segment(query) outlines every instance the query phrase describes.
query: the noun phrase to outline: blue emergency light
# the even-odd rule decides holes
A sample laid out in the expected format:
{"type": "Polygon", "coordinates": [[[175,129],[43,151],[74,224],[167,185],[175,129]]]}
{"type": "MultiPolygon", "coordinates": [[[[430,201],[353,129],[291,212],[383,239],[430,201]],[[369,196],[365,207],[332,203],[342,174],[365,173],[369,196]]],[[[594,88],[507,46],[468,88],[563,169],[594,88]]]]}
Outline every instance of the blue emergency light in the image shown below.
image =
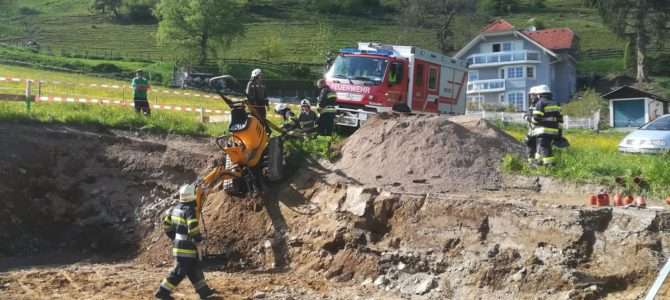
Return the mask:
{"type": "Polygon", "coordinates": [[[345,54],[369,54],[374,55],[389,56],[394,56],[396,52],[389,50],[382,49],[368,50],[362,50],[355,48],[342,48],[341,50],[340,48],[340,53],[345,54]]]}

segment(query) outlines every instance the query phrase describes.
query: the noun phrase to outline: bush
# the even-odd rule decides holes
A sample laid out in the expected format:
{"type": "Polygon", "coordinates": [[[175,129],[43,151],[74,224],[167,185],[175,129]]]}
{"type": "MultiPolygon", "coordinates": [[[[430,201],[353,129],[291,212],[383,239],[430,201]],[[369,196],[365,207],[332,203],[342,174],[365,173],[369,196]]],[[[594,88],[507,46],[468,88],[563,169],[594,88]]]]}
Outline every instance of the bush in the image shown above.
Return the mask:
{"type": "Polygon", "coordinates": [[[335,14],[358,15],[371,15],[385,12],[380,0],[334,0],[336,1],[328,0],[311,0],[312,5],[319,13],[326,14],[335,14]]]}
{"type": "Polygon", "coordinates": [[[479,1],[477,9],[481,13],[486,15],[490,15],[499,16],[507,15],[517,10],[519,6],[518,0],[483,0],[479,1]]]}
{"type": "Polygon", "coordinates": [[[138,22],[154,22],[157,20],[153,14],[153,8],[157,5],[158,1],[156,0],[125,0],[124,3],[124,11],[127,16],[131,21],[138,22]]]}
{"type": "Polygon", "coordinates": [[[28,7],[20,7],[18,11],[19,13],[20,14],[26,16],[37,15],[41,13],[36,9],[28,7]]]}
{"type": "Polygon", "coordinates": [[[670,76],[670,54],[660,54],[657,56],[651,58],[649,63],[651,75],[660,76],[670,76]]]}
{"type": "Polygon", "coordinates": [[[102,63],[92,67],[92,70],[97,73],[121,73],[122,69],[117,66],[118,65],[107,63],[102,63]]]}
{"type": "Polygon", "coordinates": [[[607,105],[607,102],[601,97],[599,93],[592,89],[590,89],[585,91],[581,99],[577,100],[574,100],[563,106],[562,110],[564,114],[573,117],[588,117],[593,115],[598,110],[603,108],[603,105],[607,105]]]}

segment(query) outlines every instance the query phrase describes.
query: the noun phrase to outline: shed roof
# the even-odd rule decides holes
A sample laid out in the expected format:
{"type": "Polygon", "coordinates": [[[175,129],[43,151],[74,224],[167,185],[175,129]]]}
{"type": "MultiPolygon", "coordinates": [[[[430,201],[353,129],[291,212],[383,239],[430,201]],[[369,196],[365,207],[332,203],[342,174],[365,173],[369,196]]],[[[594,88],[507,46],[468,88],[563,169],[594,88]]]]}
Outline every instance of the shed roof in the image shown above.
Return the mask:
{"type": "Polygon", "coordinates": [[[660,96],[644,91],[631,86],[626,85],[618,88],[604,95],[603,94],[603,98],[610,100],[615,99],[640,98],[648,98],[664,102],[670,102],[670,100],[664,98],[660,96]]]}

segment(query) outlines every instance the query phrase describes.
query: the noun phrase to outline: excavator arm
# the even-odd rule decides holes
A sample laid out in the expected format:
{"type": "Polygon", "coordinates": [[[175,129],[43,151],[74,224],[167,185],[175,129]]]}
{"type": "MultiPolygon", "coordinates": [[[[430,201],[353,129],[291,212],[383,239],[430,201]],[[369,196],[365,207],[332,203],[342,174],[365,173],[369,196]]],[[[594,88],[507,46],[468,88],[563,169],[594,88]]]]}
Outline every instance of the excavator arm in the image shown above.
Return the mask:
{"type": "Polygon", "coordinates": [[[241,173],[231,170],[226,169],[224,165],[218,165],[214,169],[204,176],[196,181],[194,185],[196,186],[196,217],[199,218],[201,212],[207,198],[210,192],[214,190],[216,186],[225,180],[240,177],[241,173]]]}

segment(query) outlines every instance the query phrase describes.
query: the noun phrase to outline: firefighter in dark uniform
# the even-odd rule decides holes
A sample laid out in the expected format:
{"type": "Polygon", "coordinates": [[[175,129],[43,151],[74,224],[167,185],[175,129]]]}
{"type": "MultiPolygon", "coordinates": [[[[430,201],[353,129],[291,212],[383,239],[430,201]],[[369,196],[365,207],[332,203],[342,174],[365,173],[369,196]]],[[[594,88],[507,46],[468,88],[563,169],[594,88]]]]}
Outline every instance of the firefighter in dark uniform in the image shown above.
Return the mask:
{"type": "Polygon", "coordinates": [[[297,119],[298,125],[301,130],[306,133],[310,133],[316,130],[318,116],[311,108],[311,104],[309,100],[303,99],[301,102],[301,110],[300,114],[297,119]]]}
{"type": "Polygon", "coordinates": [[[295,118],[295,114],[291,111],[290,107],[285,103],[279,103],[275,105],[275,113],[281,116],[282,118],[282,128],[286,130],[291,130],[293,127],[293,119],[295,118]]]}
{"type": "Polygon", "coordinates": [[[190,280],[195,290],[201,299],[206,299],[214,294],[214,290],[208,287],[200,264],[200,256],[198,252],[198,245],[202,240],[202,236],[200,232],[196,215],[196,206],[195,202],[196,196],[195,186],[191,185],[183,185],[179,191],[179,203],[169,210],[167,215],[163,218],[165,234],[173,241],[172,253],[176,260],[176,265],[167,277],[161,282],[158,290],[155,295],[157,299],[172,299],[171,294],[181,281],[186,277],[190,280]]]}
{"type": "Polygon", "coordinates": [[[318,98],[319,113],[320,113],[318,122],[319,134],[323,136],[328,136],[332,135],[334,128],[334,122],[336,114],[336,99],[337,97],[335,92],[331,91],[325,83],[325,80],[322,79],[318,81],[317,85],[320,89],[319,100],[318,98]]]}
{"type": "Polygon", "coordinates": [[[554,141],[561,138],[561,129],[563,122],[563,118],[561,112],[561,108],[558,103],[553,101],[551,91],[547,85],[540,85],[531,88],[528,95],[530,103],[529,110],[525,117],[529,125],[529,129],[526,142],[528,153],[528,158],[530,166],[553,166],[555,163],[552,148],[554,141]]]}
{"type": "Polygon", "coordinates": [[[251,78],[247,85],[246,90],[246,94],[248,98],[249,104],[255,111],[254,115],[262,121],[266,126],[269,133],[269,128],[266,123],[266,107],[270,104],[266,96],[266,88],[263,82],[263,75],[261,69],[254,69],[251,74],[251,78]]]}

